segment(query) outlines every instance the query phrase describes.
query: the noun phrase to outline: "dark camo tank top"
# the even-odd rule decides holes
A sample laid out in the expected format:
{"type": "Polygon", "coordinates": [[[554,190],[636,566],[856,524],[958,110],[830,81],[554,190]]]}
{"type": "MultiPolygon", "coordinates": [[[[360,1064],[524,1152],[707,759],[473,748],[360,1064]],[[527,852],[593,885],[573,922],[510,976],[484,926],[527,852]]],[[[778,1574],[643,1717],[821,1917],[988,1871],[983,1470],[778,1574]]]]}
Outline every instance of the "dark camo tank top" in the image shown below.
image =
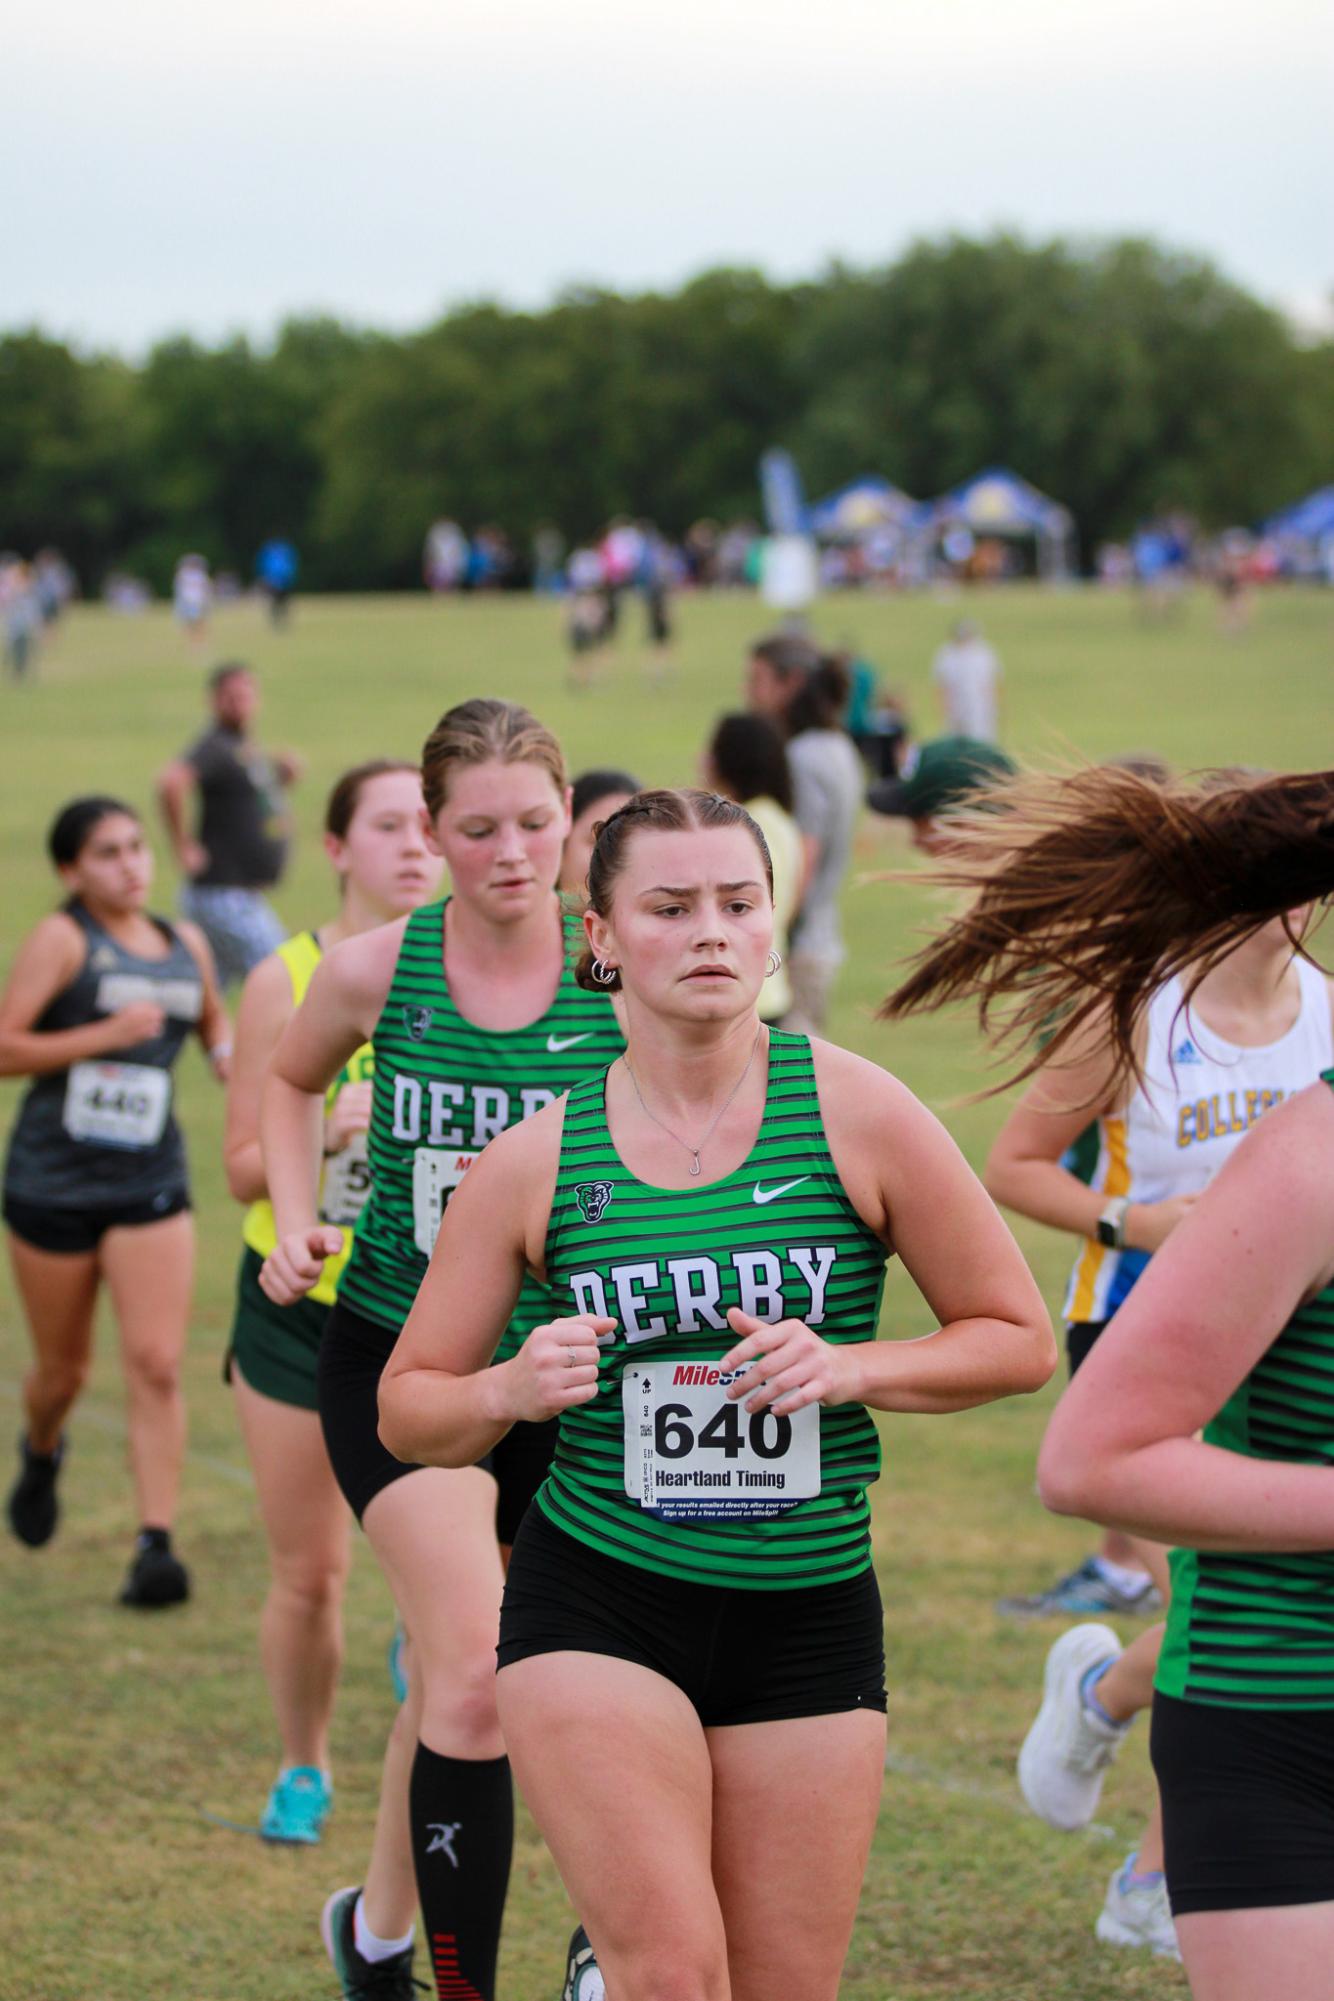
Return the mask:
{"type": "Polygon", "coordinates": [[[150,1041],[34,1079],[22,1101],[11,1138],[5,1173],[5,1192],[16,1199],[55,1208],[99,1208],[146,1203],[185,1186],[187,1171],[183,1140],[172,1112],[171,1070],[185,1039],[202,1017],[203,991],[197,962],[172,925],[162,917],[151,918],[169,947],[163,958],[146,959],[125,951],[75,899],[65,909],[86,937],[85,961],[71,983],[52,1000],[34,1026],[38,1034],[85,1026],[139,1001],[155,1001],[166,1017],[161,1034],[150,1041]]]}

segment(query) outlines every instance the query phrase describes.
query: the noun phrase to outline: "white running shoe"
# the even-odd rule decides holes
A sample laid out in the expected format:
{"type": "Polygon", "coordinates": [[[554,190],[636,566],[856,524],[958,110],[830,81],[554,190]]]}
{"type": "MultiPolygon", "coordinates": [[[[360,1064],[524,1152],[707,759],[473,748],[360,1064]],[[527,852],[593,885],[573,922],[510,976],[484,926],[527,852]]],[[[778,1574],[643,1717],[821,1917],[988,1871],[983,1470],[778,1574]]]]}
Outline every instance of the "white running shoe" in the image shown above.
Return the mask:
{"type": "Polygon", "coordinates": [[[1104,1906],[1095,1924],[1095,1935],[1101,1942],[1124,1947],[1149,1948],[1154,1954],[1179,1961],[1181,1957],[1165,1883],[1161,1875],[1150,1883],[1135,1883],[1126,1881],[1136,1857],[1133,1851],[1122,1868],[1112,1873],[1104,1906]]]}
{"type": "Polygon", "coordinates": [[[1115,1758],[1130,1725],[1108,1723],[1083,1703],[1080,1683],[1092,1667],[1120,1656],[1122,1646],[1111,1629],[1100,1624],[1081,1624],[1069,1630],[1050,1649],[1045,1668],[1043,1701],[1018,1757],[1018,1778],[1023,1795],[1030,1808],[1050,1826],[1069,1832],[1089,1824],[1098,1804],[1106,1769],[1115,1758]]]}

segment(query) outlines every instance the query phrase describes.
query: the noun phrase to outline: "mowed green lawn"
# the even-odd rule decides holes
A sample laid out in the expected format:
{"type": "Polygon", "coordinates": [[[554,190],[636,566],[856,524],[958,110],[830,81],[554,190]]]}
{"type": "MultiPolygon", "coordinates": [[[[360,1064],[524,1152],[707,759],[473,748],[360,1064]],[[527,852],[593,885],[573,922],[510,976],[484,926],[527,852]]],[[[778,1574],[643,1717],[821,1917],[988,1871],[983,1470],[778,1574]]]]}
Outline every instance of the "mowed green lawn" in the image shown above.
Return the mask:
{"type": "MultiPolygon", "coordinates": [[[[181,1064],[180,1106],[192,1153],[202,1255],[187,1365],[193,1434],[179,1538],[197,1587],[188,1607],[155,1617],[115,1607],[134,1523],[123,1459],[120,1386],[109,1319],[91,1388],[73,1423],[60,1535],[41,1553],[0,1537],[1,1818],[5,1922],[0,1994],[32,2001],[284,2001],[334,1992],[315,1926],[324,1896],[362,1871],[391,1699],[383,1658],[392,1623],[387,1594],[363,1548],[348,1599],[348,1658],[335,1729],[337,1813],[319,1850],[271,1850],[205,1816],[254,1825],[272,1771],[275,1745],[254,1649],[265,1562],[229,1395],[220,1380],[239,1230],[220,1171],[221,1096],[194,1052],[181,1064]]],[[[1062,1838],[1022,1812],[1012,1774],[1055,1627],[1020,1630],[993,1613],[1000,1592],[1037,1586],[1086,1551],[1088,1532],[1044,1517],[1033,1493],[1033,1457],[1056,1385],[1039,1397],[947,1419],[885,1420],[885,1473],[876,1494],[876,1554],[886,1602],[891,1754],[879,1831],[842,1993],[851,2001],[1082,2001],[1185,1992],[1174,1967],[1096,1946],[1090,1933],[1108,1873],[1130,1842],[1150,1799],[1143,1726],[1109,1780],[1097,1829],[1062,1838]]],[[[204,665],[241,655],[264,676],[264,736],[307,755],[296,860],[277,901],[294,928],[331,912],[331,884],[316,838],[324,792],[342,767],[376,753],[414,754],[438,713],[465,695],[497,693],[527,701],[562,734],[573,766],[625,762],[649,781],[690,781],[713,717],[736,702],[745,641],[768,623],[753,600],[683,602],[675,677],[656,689],[642,675],[637,610],[598,690],[568,692],[557,611],[540,603],[346,599],[299,603],[290,633],[273,634],[249,604],[217,617],[204,655],[191,657],[164,610],[137,619],[77,610],[28,687],[0,686],[0,834],[5,880],[0,959],[56,897],[41,846],[53,810],[81,790],[112,790],[148,809],[154,770],[198,728],[204,665]]],[[[1267,598],[1242,639],[1221,636],[1214,600],[1198,593],[1175,625],[1145,628],[1121,597],[1015,590],[971,602],[1005,659],[1007,742],[1034,758],[1152,750],[1188,766],[1237,762],[1303,769],[1329,763],[1332,595],[1294,593],[1267,598]]],[[[848,889],[849,960],[832,1026],[836,1035],[894,1069],[945,1118],[979,1164],[1001,1110],[954,1102],[986,1076],[970,1021],[955,1017],[886,1031],[872,1010],[933,903],[912,887],[868,879],[848,889]]],[[[958,602],[839,598],[816,611],[818,633],[863,648],[934,729],[926,666],[958,602]]],[[[525,1820],[518,1847],[502,1966],[507,2001],[553,2001],[571,1915],[552,1864],[525,1820]]],[[[6,1486],[26,1342],[6,1273],[0,1281],[0,1474],[6,1486]]],[[[1064,1242],[1029,1227],[1019,1232],[1054,1308],[1069,1257],[1064,1242]]],[[[864,873],[913,864],[898,830],[878,823],[861,834],[864,873]]],[[[925,1312],[901,1275],[890,1275],[883,1334],[924,1332],[925,1312]]],[[[175,890],[161,842],[160,908],[175,890]]],[[[9,1124],[18,1087],[2,1086],[0,1116],[9,1124]]]]}

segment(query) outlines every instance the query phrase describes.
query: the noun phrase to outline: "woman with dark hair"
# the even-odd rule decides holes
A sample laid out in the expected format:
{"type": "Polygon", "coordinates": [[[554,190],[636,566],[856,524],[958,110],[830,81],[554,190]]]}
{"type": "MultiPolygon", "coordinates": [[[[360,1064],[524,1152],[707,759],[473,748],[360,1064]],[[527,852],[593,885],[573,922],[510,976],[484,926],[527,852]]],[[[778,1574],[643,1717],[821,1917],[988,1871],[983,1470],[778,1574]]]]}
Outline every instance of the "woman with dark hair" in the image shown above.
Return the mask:
{"type": "MultiPolygon", "coordinates": [[[[415,765],[381,758],[346,771],[330,793],[325,818],[325,849],[340,884],[338,913],[328,924],[296,934],[249,974],[239,1004],[223,1153],[230,1191],[247,1206],[228,1365],[268,1546],[271,1578],[260,1627],[261,1656],[281,1741],[282,1762],[259,1824],[265,1840],[299,1843],[317,1842],[332,1802],[327,1736],[342,1656],[341,1606],[349,1559],[348,1513],[329,1464],[317,1413],[316,1359],[356,1223],[371,1185],[365,1135],[371,1108],[373,1053],[367,1045],[352,1053],[325,1093],[319,1216],[344,1234],[344,1249],[329,1260],[311,1293],[292,1306],[277,1307],[260,1288],[258,1272],[277,1241],[259,1136],[261,1092],[269,1061],[325,954],[343,941],[401,917],[438,894],[443,864],[424,842],[420,775],[415,765]]],[[[411,1893],[412,1863],[406,1839],[397,1841],[398,1865],[411,1893]]]]}
{"type": "Polygon", "coordinates": [[[872,1409],[948,1413],[1042,1384],[1055,1362],[1049,1325],[1018,1248],[943,1128],[893,1077],[849,1051],[763,1027],[756,1008],[773,955],[769,861],[760,829],[742,808],[711,793],[642,793],[603,826],[593,853],[580,982],[624,996],[626,1054],[487,1150],[449,1208],[429,1271],[381,1383],[381,1431],[403,1458],[466,1467],[522,1423],[560,1418],[557,1454],[514,1548],[502,1615],[497,1696],[507,1744],[526,1797],[586,1922],[611,1996],[690,1995],[700,2001],[834,2001],[884,1782],[884,1621],[871,1560],[866,1489],[880,1468],[872,1409]],[[914,1342],[875,1340],[890,1243],[938,1316],[940,1330],[914,1342]],[[490,1365],[527,1272],[554,1292],[557,1310],[510,1360],[490,1365]]]}
{"type": "MultiPolygon", "coordinates": [[[[1046,1504],[1172,1544],[1172,1600],[1155,1680],[1151,1749],[1162,1800],[1168,1896],[1195,2001],[1324,2001],[1334,1940],[1334,1328],[1334,1068],[1262,1117],[1156,1255],[1078,1373],[1052,1419],[1038,1468],[1046,1504]]],[[[1206,786],[1162,785],[1105,767],[1014,787],[1000,812],[978,819],[937,877],[971,893],[967,908],[924,953],[884,1010],[892,1016],[972,997],[1009,1049],[1057,1018],[1052,1045],[1071,1052],[1100,1020],[1119,1076],[1135,1079],[1142,1063],[1141,1025],[1168,980],[1183,978],[1187,1003],[1244,942],[1334,889],[1334,772],[1206,786]]],[[[1084,1746],[1070,1733],[1069,1780],[1078,1782],[1084,1746]]]]}
{"type": "Polygon", "coordinates": [[[580,774],[574,779],[571,789],[571,826],[564,845],[558,886],[564,895],[582,900],[586,893],[587,872],[597,825],[613,813],[640,789],[639,781],[626,771],[614,768],[596,768],[580,774]]]}
{"type": "Polygon", "coordinates": [[[34,1347],[34,1363],[25,1381],[20,1475],[8,1498],[9,1525],[20,1540],[35,1548],[49,1541],[58,1520],[57,1480],[65,1448],[64,1425],[90,1370],[96,1298],[105,1283],[116,1310],[127,1391],[129,1454],[141,1526],[121,1603],[146,1608],[187,1598],[189,1576],[170,1546],[185,1446],[186,1416],[180,1380],[194,1268],[194,1235],[184,1143],[173,1113],[172,1068],[187,1036],[197,1034],[221,1079],[228,1063],[227,1020],[208,947],[198,928],[147,912],[154,863],[139,816],[115,798],[94,795],[67,804],[51,827],[47,849],[68,897],[20,946],[0,1005],[0,1075],[32,1077],[12,1132],[4,1177],[4,1211],[14,1272],[34,1347]]]}
{"type": "Polygon", "coordinates": [[[789,965],[793,997],[789,1026],[808,1032],[823,1032],[832,985],[845,955],[838,900],[851,861],[853,833],[863,791],[863,770],[855,748],[842,723],[851,687],[848,667],[840,657],[821,654],[810,642],[796,636],[779,635],[751,647],[746,693],[752,710],[771,719],[786,737],[797,820],[806,845],[806,876],[797,917],[794,921],[789,965]]]}
{"type": "Polygon", "coordinates": [[[762,716],[738,713],[721,717],[704,758],[706,783],[714,790],[744,806],[763,833],[773,872],[774,948],[780,963],[764,995],[760,1018],[771,1024],[780,1024],[792,1006],[792,990],[784,962],[789,952],[788,933],[803,887],[805,857],[801,833],[793,816],[791,775],[783,739],[774,725],[762,716]]]}
{"type": "MultiPolygon", "coordinates": [[[[446,858],[451,895],[345,941],[323,959],[274,1053],[260,1121],[276,1239],[260,1277],[267,1296],[283,1307],[305,1297],[343,1243],[341,1230],[319,1220],[318,1193],[327,1090],[355,1050],[371,1042],[375,1069],[367,1145],[372,1186],[321,1342],[316,1390],[331,1467],[389,1582],[409,1640],[409,1690],[392,1730],[381,1789],[381,1818],[400,1841],[408,1814],[417,1885],[439,1995],[491,1998],[513,1843],[512,1782],[494,1702],[494,1665],[504,1554],[551,1457],[555,1426],[528,1424],[463,1468],[403,1464],[377,1435],[378,1379],[416,1294],[442,1221],[490,1140],[608,1062],[623,1043],[609,1000],[574,984],[578,921],[563,912],[555,886],[570,814],[564,762],[558,741],[526,708],[485,698],[458,704],[442,717],[423,748],[422,787],[432,846],[446,858]]],[[[364,1886],[335,1892],[325,1907],[322,1934],[349,2001],[368,1993],[412,2001],[413,1901],[400,1876],[378,1866],[387,1845],[378,1839],[364,1886]]],[[[509,1319],[502,1353],[511,1354],[551,1309],[547,1295],[529,1286],[509,1319]]]]}

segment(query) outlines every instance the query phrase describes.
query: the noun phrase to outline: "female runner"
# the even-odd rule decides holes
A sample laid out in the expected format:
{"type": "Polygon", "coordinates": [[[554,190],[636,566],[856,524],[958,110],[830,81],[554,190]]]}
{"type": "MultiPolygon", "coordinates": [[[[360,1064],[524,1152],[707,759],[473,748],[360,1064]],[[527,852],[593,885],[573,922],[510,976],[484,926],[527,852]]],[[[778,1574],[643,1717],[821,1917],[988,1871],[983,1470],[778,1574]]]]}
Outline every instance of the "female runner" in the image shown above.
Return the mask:
{"type": "Polygon", "coordinates": [[[764,993],[760,1016],[770,1025],[780,1025],[794,1002],[790,983],[782,962],[788,952],[788,930],[800,904],[806,860],[802,834],[793,815],[793,791],[786,746],[775,725],[766,717],[741,712],[722,716],[717,724],[704,757],[705,785],[744,806],[763,834],[773,872],[774,950],[781,964],[764,993]]]}
{"type": "MultiPolygon", "coordinates": [[[[259,1825],[266,1840],[316,1842],[332,1802],[327,1736],[342,1655],[341,1605],[350,1554],[347,1510],[331,1471],[317,1415],[316,1356],[369,1182],[365,1133],[370,1114],[373,1059],[369,1046],[354,1052],[326,1093],[319,1215],[344,1233],[344,1250],[329,1261],[309,1295],[293,1306],[277,1308],[259,1287],[258,1272],[276,1240],[259,1144],[260,1093],[269,1060],[324,954],[349,937],[394,920],[438,894],[443,864],[425,845],[419,770],[401,761],[375,760],[344,773],[330,794],[325,817],[325,849],[340,881],[339,913],[328,925],[295,935],[251,972],[241,996],[228,1098],[224,1154],[231,1194],[248,1203],[228,1364],[269,1548],[271,1582],[261,1618],[260,1651],[281,1741],[282,1763],[259,1825]]],[[[412,1859],[404,1841],[399,1864],[411,1895],[412,1859]]]]}
{"type": "Polygon", "coordinates": [[[447,1215],[439,1248],[381,1386],[382,1433],[403,1457],[466,1467],[518,1425],[561,1413],[556,1459],[513,1551],[502,1618],[498,1706],[518,1778],[588,1928],[611,1996],[820,2001],[836,1995],[879,1801],[886,1739],[882,1613],[870,1556],[866,1486],[879,1472],[878,1436],[866,1408],[948,1412],[1045,1382],[1056,1354],[1036,1288],[1006,1228],[942,1128],[894,1079],[854,1054],[762,1027],[756,1011],[771,953],[772,907],[763,837],[743,809],[710,793],[649,792],[606,822],[593,853],[583,979],[622,988],[628,1021],[626,1057],[487,1151],[447,1215]],[[916,1342],[874,1342],[888,1247],[891,1242],[928,1298],[941,1330],[916,1342]],[[527,1272],[543,1277],[564,1310],[507,1362],[487,1367],[527,1272]]]}
{"type": "MultiPolygon", "coordinates": [[[[575,987],[570,957],[579,927],[562,916],[555,885],[570,813],[563,760],[555,738],[523,708],[481,699],[448,711],[424,747],[422,777],[431,841],[446,858],[453,889],[448,900],[344,943],[326,957],[275,1055],[263,1113],[264,1154],[279,1239],[261,1277],[268,1296],[284,1304],[309,1291],[342,1235],[319,1221],[316,1202],[325,1091],[355,1049],[371,1040],[376,1067],[368,1146],[372,1185],[319,1354],[319,1407],[333,1470],[388,1579],[412,1644],[412,1687],[390,1742],[380,1816],[399,1819],[408,1794],[417,1883],[440,1995],[491,1994],[512,1843],[512,1787],[495,1708],[494,1657],[502,1577],[501,1556],[549,1462],[554,1426],[522,1426],[498,1453],[453,1471],[402,1464],[378,1441],[376,1399],[379,1377],[424,1272],[444,1210],[486,1142],[607,1063],[623,1044],[609,1000],[575,987]]],[[[403,1995],[410,1993],[412,1902],[371,1870],[362,1893],[339,1892],[325,1908],[325,1939],[348,1996],[395,1968],[403,1995]]],[[[503,1353],[552,1310],[536,1287],[516,1304],[503,1353]]]]}
{"type": "MultiPolygon", "coordinates": [[[[1064,1302],[1070,1367],[1073,1375],[1147,1266],[1258,1117],[1334,1064],[1330,984],[1314,965],[1295,953],[1288,921],[1278,917],[1193,981],[1189,967],[1152,995],[1137,1034],[1135,1076],[1127,1082],[1103,1017],[1093,1020],[1075,1048],[1035,1081],[998,1136],[985,1171],[986,1184],[999,1203],[1084,1237],[1064,1302]],[[1062,1162],[1093,1111],[1098,1123],[1098,1158],[1087,1187],[1062,1162]]],[[[1162,1626],[1141,1634],[1124,1656],[1114,1631],[1099,1623],[1076,1625],[1057,1641],[1047,1659],[1042,1707],[1019,1756],[1020,1784],[1032,1809],[1058,1828],[1085,1827],[1096,1809],[1103,1777],[1137,1711],[1149,1706],[1162,1626]]],[[[1103,1942],[1177,1953],[1164,1884],[1160,1816],[1156,1807],[1146,1832],[1110,1883],[1096,1930],[1103,1942]]],[[[1077,1591],[1107,1595],[1108,1608],[1134,1610],[1133,1580],[1104,1556],[1093,1558],[1077,1591]]],[[[1125,1543],[1168,1598],[1167,1552],[1154,1542],[1125,1543]]],[[[1292,915],[1298,933],[1307,913],[1292,915]]]]}
{"type": "Polygon", "coordinates": [[[640,789],[639,782],[630,773],[614,768],[597,768],[580,773],[573,781],[571,791],[571,823],[562,858],[559,887],[565,895],[582,903],[586,893],[587,872],[597,825],[622,805],[640,789]]]}
{"type": "Polygon", "coordinates": [[[20,947],[0,1007],[0,1075],[33,1077],[12,1133],[4,1179],[4,1212],[16,1281],[29,1325],[35,1359],[24,1385],[25,1429],[20,1441],[21,1471],[7,1502],[11,1529],[30,1547],[45,1545],[56,1529],[64,1423],[89,1374],[97,1293],[105,1281],[116,1311],[127,1390],[129,1455],[141,1528],[120,1602],[139,1607],[164,1606],[188,1597],[189,1576],[170,1546],[185,1447],[186,1417],[180,1381],[193,1274],[194,1237],[183,1139],[172,1112],[172,1067],[187,1035],[197,1033],[220,1078],[228,1061],[227,1022],[207,944],[196,927],[148,914],[153,860],[138,815],[115,799],[97,795],[71,801],[52,823],[47,847],[68,898],[60,910],[44,918],[20,947]]]}
{"type": "MultiPolygon", "coordinates": [[[[1172,1599],[1153,1701],[1152,1753],[1163,1804],[1167,1887],[1195,2001],[1324,2001],[1334,1943],[1334,1371],[1334,1069],[1319,1080],[1265,1116],[1158,1253],[1058,1406],[1042,1451],[1038,1475],[1046,1504],[1174,1543],[1172,1599]]],[[[1135,1073],[1138,1022],[1166,979],[1212,966],[1282,913],[1334,890],[1334,773],[1293,776],[1199,793],[1101,770],[1021,788],[948,867],[949,880],[978,894],[887,1005],[894,1015],[954,997],[1020,998],[1010,1029],[1022,1035],[1059,1007],[1070,1009],[1061,1034],[1074,1041],[1104,1004],[1123,1072],[1135,1073]],[[1068,900],[1077,889],[1082,925],[1071,928],[1068,900]]]]}

